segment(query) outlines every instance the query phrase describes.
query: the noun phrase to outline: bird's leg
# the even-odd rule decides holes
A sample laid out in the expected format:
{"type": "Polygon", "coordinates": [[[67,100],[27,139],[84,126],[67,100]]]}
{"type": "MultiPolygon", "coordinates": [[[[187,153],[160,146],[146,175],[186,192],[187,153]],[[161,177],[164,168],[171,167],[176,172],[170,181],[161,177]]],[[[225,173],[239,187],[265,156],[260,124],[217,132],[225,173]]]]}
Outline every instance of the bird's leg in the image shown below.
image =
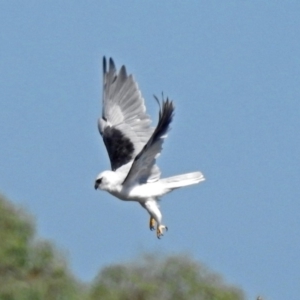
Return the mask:
{"type": "Polygon", "coordinates": [[[157,231],[156,229],[157,233],[157,238],[160,239],[163,235],[163,230],[165,229],[167,232],[168,228],[168,227],[164,225],[157,225],[157,231]]]}
{"type": "Polygon", "coordinates": [[[155,228],[155,220],[152,216],[150,217],[149,226],[149,227],[152,232],[155,228]]]}
{"type": "Polygon", "coordinates": [[[144,202],[140,202],[141,205],[147,210],[150,215],[150,220],[149,224],[150,230],[154,230],[155,228],[155,223],[156,225],[156,230],[157,238],[159,238],[159,239],[163,236],[164,230],[168,230],[168,228],[164,225],[162,225],[162,215],[160,211],[158,206],[157,199],[153,199],[151,198],[144,202]]]}

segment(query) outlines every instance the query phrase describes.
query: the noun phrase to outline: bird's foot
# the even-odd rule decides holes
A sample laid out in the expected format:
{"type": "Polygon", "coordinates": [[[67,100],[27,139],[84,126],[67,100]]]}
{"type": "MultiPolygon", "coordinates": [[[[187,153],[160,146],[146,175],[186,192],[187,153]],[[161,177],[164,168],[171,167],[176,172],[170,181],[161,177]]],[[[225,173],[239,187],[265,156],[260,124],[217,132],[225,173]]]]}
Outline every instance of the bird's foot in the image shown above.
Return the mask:
{"type": "Polygon", "coordinates": [[[151,218],[150,216],[149,227],[151,231],[155,230],[155,220],[152,216],[151,218]]]}
{"type": "Polygon", "coordinates": [[[167,232],[168,228],[168,227],[164,225],[158,225],[157,228],[157,238],[160,239],[163,235],[163,230],[165,229],[167,232]]]}

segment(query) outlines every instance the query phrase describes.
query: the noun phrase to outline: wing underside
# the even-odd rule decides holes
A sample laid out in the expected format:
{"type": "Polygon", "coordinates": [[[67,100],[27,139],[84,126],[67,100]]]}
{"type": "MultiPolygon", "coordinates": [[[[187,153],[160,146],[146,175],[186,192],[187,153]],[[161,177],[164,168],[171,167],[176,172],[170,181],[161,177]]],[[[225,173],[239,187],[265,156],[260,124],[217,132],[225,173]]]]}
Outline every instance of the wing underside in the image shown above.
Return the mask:
{"type": "Polygon", "coordinates": [[[165,102],[163,99],[159,115],[159,119],[158,124],[150,139],[145,145],[141,151],[135,158],[130,170],[127,175],[125,179],[123,184],[132,184],[135,182],[141,183],[145,182],[154,177],[154,179],[156,174],[153,174],[153,170],[155,170],[156,166],[156,159],[162,150],[162,145],[164,140],[167,136],[167,133],[174,114],[174,107],[173,102],[168,99],[165,102]]]}
{"type": "Polygon", "coordinates": [[[112,170],[116,170],[122,166],[132,161],[145,145],[151,136],[153,129],[150,125],[151,121],[149,117],[146,113],[146,108],[140,91],[137,84],[131,75],[127,75],[125,66],[122,66],[119,72],[117,73],[115,65],[111,57],[109,60],[109,67],[107,71],[107,64],[105,56],[103,59],[103,105],[102,116],[98,121],[98,125],[99,131],[102,136],[109,155],[112,170]]]}

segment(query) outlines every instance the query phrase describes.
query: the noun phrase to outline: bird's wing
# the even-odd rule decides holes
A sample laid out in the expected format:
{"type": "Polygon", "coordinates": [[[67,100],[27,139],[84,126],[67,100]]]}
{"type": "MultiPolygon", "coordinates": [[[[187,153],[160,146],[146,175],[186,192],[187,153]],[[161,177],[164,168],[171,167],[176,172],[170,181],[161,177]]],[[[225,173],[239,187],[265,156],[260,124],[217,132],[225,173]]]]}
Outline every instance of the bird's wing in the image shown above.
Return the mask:
{"type": "Polygon", "coordinates": [[[159,119],[158,124],[150,139],[149,140],[138,155],[136,156],[132,165],[122,185],[131,185],[135,183],[143,183],[159,179],[153,173],[153,169],[154,171],[156,166],[155,164],[156,160],[162,149],[162,145],[164,140],[167,136],[168,129],[173,117],[174,111],[174,107],[173,102],[168,99],[165,102],[163,99],[159,114],[159,119]]]}
{"type": "MultiPolygon", "coordinates": [[[[122,66],[118,74],[113,60],[109,58],[109,67],[107,71],[106,59],[104,56],[103,61],[103,107],[102,116],[98,121],[98,127],[99,131],[102,136],[109,155],[112,170],[116,170],[121,167],[131,162],[142,149],[149,139],[154,130],[150,125],[151,121],[149,117],[146,113],[146,109],[143,98],[137,84],[131,75],[127,75],[125,66],[122,66]]],[[[131,168],[129,164],[127,169],[131,168]]]]}

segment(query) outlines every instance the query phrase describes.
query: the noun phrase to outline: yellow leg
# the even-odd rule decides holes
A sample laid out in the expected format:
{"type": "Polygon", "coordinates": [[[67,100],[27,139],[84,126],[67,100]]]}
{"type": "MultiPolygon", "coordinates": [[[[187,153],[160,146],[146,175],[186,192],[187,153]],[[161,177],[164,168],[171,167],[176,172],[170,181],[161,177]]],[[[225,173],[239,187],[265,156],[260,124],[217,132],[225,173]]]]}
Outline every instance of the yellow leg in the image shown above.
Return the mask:
{"type": "Polygon", "coordinates": [[[152,232],[155,228],[155,219],[152,217],[150,217],[149,226],[149,227],[152,232]]]}

